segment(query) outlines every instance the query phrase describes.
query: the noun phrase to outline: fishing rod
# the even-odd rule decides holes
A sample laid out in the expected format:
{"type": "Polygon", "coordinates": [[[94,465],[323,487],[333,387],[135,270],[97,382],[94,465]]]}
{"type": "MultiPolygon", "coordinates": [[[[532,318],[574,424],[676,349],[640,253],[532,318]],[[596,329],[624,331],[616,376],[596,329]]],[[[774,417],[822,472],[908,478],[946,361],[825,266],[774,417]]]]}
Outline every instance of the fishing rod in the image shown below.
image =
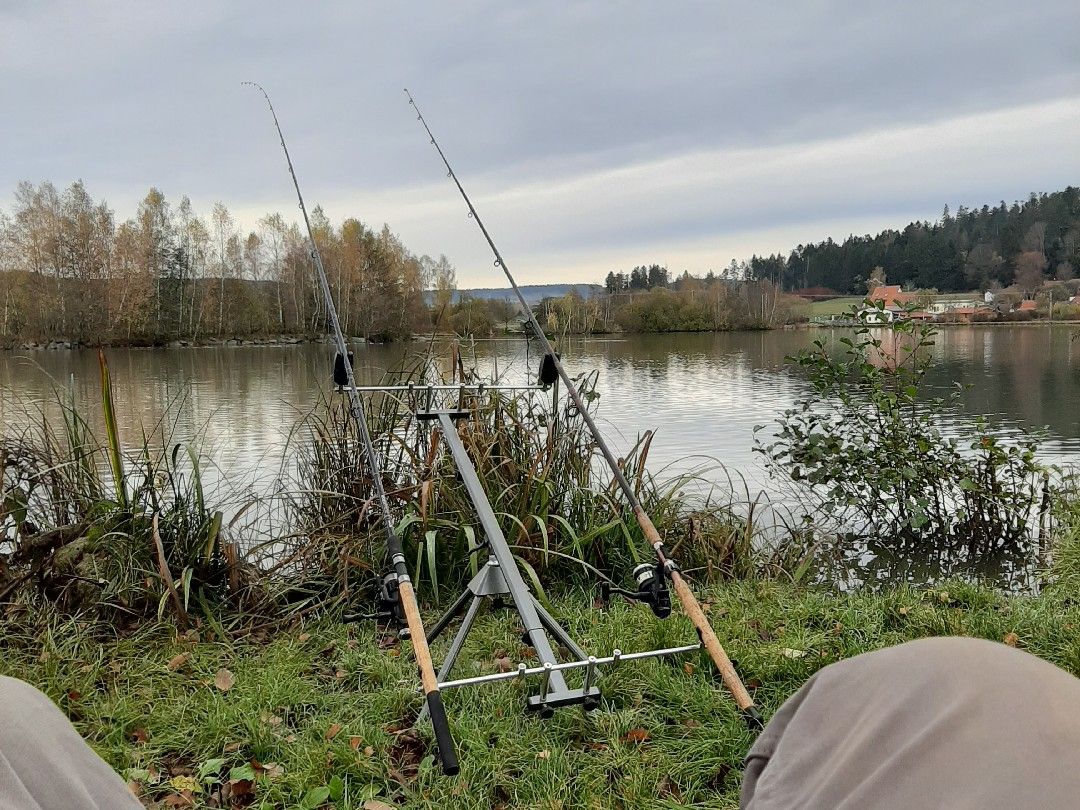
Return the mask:
{"type": "Polygon", "coordinates": [[[752,699],[710,624],[705,614],[631,485],[591,416],[580,393],[564,367],[507,266],[500,252],[409,91],[406,87],[405,92],[411,105],[468,208],[470,218],[474,219],[495,257],[495,265],[502,269],[545,354],[541,368],[542,379],[553,372],[563,381],[568,394],[587,426],[629,504],[638,523],[657,556],[659,566],[672,583],[685,612],[695,627],[704,646],[748,724],[760,729],[761,719],[752,699]]]}
{"type": "Polygon", "coordinates": [[[459,766],[415,594],[405,562],[402,541],[395,528],[383,482],[381,466],[369,432],[365,410],[357,388],[348,350],[338,317],[328,281],[296,175],[276,113],[265,89],[256,82],[242,82],[259,90],[267,101],[287,162],[305,224],[320,285],[327,309],[333,336],[345,375],[351,414],[357,426],[366,457],[380,511],[385,535],[387,555],[396,581],[397,596],[404,614],[435,735],[441,767],[447,775],[458,774],[459,766]]]}

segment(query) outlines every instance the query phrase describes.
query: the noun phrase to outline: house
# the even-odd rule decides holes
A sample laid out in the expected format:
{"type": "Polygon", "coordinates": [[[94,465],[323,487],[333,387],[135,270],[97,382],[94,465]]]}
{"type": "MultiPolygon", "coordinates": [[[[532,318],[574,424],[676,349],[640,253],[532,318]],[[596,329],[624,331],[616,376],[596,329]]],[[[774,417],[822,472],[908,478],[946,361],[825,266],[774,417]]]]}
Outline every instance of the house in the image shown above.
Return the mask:
{"type": "Polygon", "coordinates": [[[934,315],[939,315],[947,313],[960,309],[976,309],[983,308],[986,303],[990,303],[993,299],[992,294],[987,293],[988,299],[979,296],[975,296],[958,298],[940,298],[934,301],[929,307],[929,312],[934,315]]]}
{"type": "Polygon", "coordinates": [[[893,322],[898,316],[906,316],[907,310],[916,300],[916,296],[911,293],[907,293],[902,290],[900,285],[882,285],[871,290],[866,299],[867,305],[860,309],[858,314],[860,319],[867,323],[877,324],[893,322]]]}

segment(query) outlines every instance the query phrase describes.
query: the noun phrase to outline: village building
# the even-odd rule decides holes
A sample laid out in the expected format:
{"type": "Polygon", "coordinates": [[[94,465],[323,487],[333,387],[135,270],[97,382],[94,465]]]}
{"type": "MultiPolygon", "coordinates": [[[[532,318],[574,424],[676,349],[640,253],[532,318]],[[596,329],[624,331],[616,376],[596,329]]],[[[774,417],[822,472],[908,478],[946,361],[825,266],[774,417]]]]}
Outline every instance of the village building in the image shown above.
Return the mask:
{"type": "Polygon", "coordinates": [[[902,318],[925,319],[931,317],[927,312],[911,309],[917,300],[915,294],[902,291],[901,285],[881,285],[871,290],[866,299],[867,304],[859,310],[858,316],[864,323],[877,324],[891,323],[902,318]]]}

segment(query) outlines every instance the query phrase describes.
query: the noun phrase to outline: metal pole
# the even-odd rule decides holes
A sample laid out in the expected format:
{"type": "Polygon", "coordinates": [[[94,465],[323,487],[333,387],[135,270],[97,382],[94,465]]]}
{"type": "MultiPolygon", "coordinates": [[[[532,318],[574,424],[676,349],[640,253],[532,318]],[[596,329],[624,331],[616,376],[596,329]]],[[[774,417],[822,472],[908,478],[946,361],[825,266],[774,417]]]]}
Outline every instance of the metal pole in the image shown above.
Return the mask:
{"type": "Polygon", "coordinates": [[[256,82],[243,82],[262,92],[270,109],[296,192],[311,246],[311,252],[326,305],[333,336],[347,376],[351,414],[357,426],[367,459],[386,537],[387,554],[397,578],[398,588],[436,737],[440,760],[444,773],[452,775],[460,771],[426,638],[415,595],[405,562],[401,540],[396,531],[383,483],[381,466],[372,442],[362,401],[356,386],[346,344],[321,257],[312,230],[305,204],[277,116],[267,92],[256,82]]]}
{"type": "Polygon", "coordinates": [[[495,258],[495,265],[502,269],[546,354],[550,356],[569,396],[589,429],[629,504],[647,540],[666,569],[686,613],[695,626],[702,641],[728,689],[750,724],[760,726],[760,718],[750,696],[686,581],[669,555],[660,536],[591,416],[578,390],[561,362],[517,284],[487,229],[407,88],[405,92],[420,121],[469,210],[470,217],[476,221],[495,258]]]}

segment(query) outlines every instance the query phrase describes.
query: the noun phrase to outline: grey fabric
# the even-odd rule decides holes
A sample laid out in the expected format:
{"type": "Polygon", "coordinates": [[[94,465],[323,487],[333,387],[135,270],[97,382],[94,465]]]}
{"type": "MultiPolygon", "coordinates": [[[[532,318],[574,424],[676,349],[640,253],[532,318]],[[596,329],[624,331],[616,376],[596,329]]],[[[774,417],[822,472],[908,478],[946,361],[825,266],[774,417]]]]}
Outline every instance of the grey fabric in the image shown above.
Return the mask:
{"type": "Polygon", "coordinates": [[[0,810],[141,810],[142,806],[115,772],[89,748],[57,706],[38,690],[22,681],[0,675],[0,810]]]}
{"type": "Polygon", "coordinates": [[[748,754],[740,802],[745,810],[898,808],[974,808],[1080,808],[1080,679],[1040,659],[1002,644],[969,638],[930,638],[854,657],[820,670],[779,709],[748,754]]]}

